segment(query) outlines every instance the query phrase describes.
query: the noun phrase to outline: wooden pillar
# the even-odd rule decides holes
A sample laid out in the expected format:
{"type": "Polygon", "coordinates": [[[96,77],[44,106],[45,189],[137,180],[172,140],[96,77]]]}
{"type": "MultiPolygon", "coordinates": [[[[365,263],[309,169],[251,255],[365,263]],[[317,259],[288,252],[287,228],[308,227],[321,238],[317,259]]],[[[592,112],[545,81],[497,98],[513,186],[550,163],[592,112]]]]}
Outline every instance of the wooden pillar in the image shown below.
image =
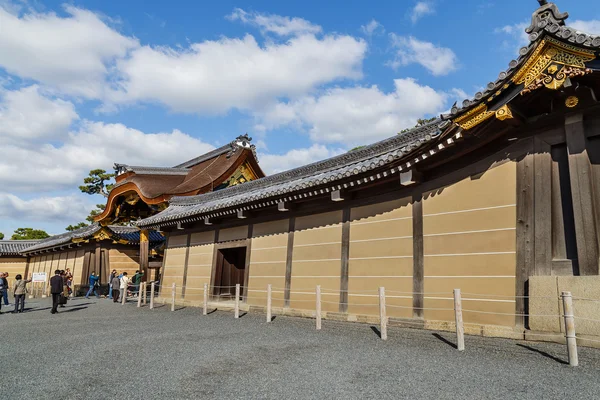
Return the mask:
{"type": "MultiPolygon", "coordinates": [[[[185,251],[184,265],[182,281],[182,285],[181,298],[183,301],[185,297],[186,288],[187,284],[187,278],[188,270],[189,258],[191,239],[191,234],[188,234],[187,236],[186,253],[185,251]]],[[[246,274],[248,274],[248,272],[246,269],[246,274]]]]}
{"type": "Polygon", "coordinates": [[[292,274],[293,249],[294,243],[295,219],[296,217],[290,217],[289,223],[286,264],[285,280],[284,301],[284,306],[289,308],[290,302],[291,278],[292,274]]]}
{"type": "Polygon", "coordinates": [[[412,211],[413,233],[413,318],[423,318],[424,296],[424,255],[423,232],[423,202],[422,195],[420,194],[413,197],[412,211]]]}
{"type": "Polygon", "coordinates": [[[99,284],[102,283],[101,280],[102,276],[101,259],[101,245],[98,241],[95,246],[94,262],[94,266],[96,275],[99,277],[99,284]]]}
{"type": "Polygon", "coordinates": [[[516,210],[516,257],[517,261],[516,274],[515,302],[516,326],[521,328],[525,327],[526,321],[522,315],[526,313],[527,309],[526,299],[522,296],[528,295],[528,290],[527,283],[530,275],[534,268],[535,241],[534,222],[534,155],[529,154],[524,156],[524,158],[518,161],[517,166],[516,188],[517,190],[516,197],[517,201],[516,210]]]}
{"type": "Polygon", "coordinates": [[[579,113],[568,115],[565,119],[565,130],[569,163],[569,172],[573,202],[573,206],[579,270],[581,275],[598,275],[599,270],[598,261],[598,245],[596,236],[595,215],[595,206],[593,201],[592,172],[590,161],[586,148],[586,143],[583,114],[579,113]]]}
{"type": "Polygon", "coordinates": [[[142,229],[140,232],[140,245],[139,258],[140,270],[144,273],[143,279],[145,282],[148,278],[148,268],[149,246],[149,231],[146,229],[142,229]]]}
{"type": "Polygon", "coordinates": [[[342,233],[341,244],[341,260],[340,283],[339,312],[342,313],[346,313],[348,309],[348,286],[349,264],[350,218],[351,209],[346,207],[343,211],[342,233]]]}

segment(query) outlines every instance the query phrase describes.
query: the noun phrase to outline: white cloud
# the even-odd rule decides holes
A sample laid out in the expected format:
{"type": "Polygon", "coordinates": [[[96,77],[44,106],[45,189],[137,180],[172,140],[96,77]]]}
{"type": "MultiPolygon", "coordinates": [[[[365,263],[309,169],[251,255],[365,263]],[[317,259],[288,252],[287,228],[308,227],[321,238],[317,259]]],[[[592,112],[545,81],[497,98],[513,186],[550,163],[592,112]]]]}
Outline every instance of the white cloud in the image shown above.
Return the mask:
{"type": "Polygon", "coordinates": [[[63,92],[89,98],[101,98],[105,88],[107,75],[115,58],[124,57],[129,50],[139,45],[137,39],[125,36],[110,27],[95,13],[69,5],[65,5],[65,12],[70,15],[64,18],[52,13],[38,13],[30,12],[20,17],[9,10],[0,7],[1,32],[0,37],[0,67],[4,68],[11,74],[24,78],[33,79],[63,92]]]}
{"type": "Polygon", "coordinates": [[[590,34],[600,34],[600,20],[591,20],[587,21],[581,20],[576,20],[569,23],[568,25],[573,28],[579,31],[590,34]]]}
{"type": "Polygon", "coordinates": [[[341,79],[357,79],[362,77],[361,69],[367,46],[365,42],[349,36],[328,36],[318,39],[313,35],[294,37],[282,44],[269,43],[262,47],[250,34],[240,39],[223,38],[219,40],[192,44],[186,49],[144,46],[133,51],[130,58],[118,61],[117,65],[121,75],[121,89],[114,93],[113,100],[119,103],[142,101],[163,103],[173,111],[195,113],[223,113],[233,108],[242,109],[254,109],[281,97],[292,97],[301,95],[322,84],[341,79]]]}
{"type": "Polygon", "coordinates": [[[362,25],[360,29],[361,29],[362,33],[370,37],[374,35],[381,34],[385,33],[385,29],[382,24],[375,20],[376,19],[371,19],[371,21],[367,24],[366,25],[362,25]]]}
{"type": "Polygon", "coordinates": [[[257,128],[267,130],[287,125],[295,125],[301,129],[306,129],[313,141],[323,143],[341,143],[348,147],[358,144],[372,143],[377,140],[392,136],[404,128],[414,126],[416,120],[426,115],[436,115],[444,110],[451,95],[443,92],[439,92],[428,86],[421,85],[412,78],[394,80],[395,91],[387,93],[380,90],[377,86],[329,89],[319,97],[309,96],[287,103],[279,103],[256,115],[259,122],[257,128]]]}
{"type": "Polygon", "coordinates": [[[177,130],[167,133],[146,134],[138,130],[126,127],[122,124],[107,124],[100,122],[83,121],[79,130],[70,132],[64,143],[60,145],[47,143],[39,147],[20,144],[9,144],[0,147],[0,187],[11,188],[12,192],[25,191],[40,192],[76,188],[91,169],[100,168],[110,171],[114,162],[123,162],[131,165],[172,166],[212,150],[214,147],[177,130]]]}
{"type": "Polygon", "coordinates": [[[458,60],[455,54],[451,49],[437,46],[429,42],[419,40],[411,36],[407,37],[397,35],[391,32],[390,37],[393,46],[396,50],[396,58],[387,64],[395,69],[401,66],[405,66],[413,63],[417,63],[421,65],[431,72],[435,76],[439,76],[446,75],[458,68],[458,60]]]}
{"type": "Polygon", "coordinates": [[[330,149],[323,145],[317,144],[313,144],[310,148],[305,148],[293,149],[282,155],[266,154],[258,154],[261,167],[267,174],[277,173],[325,159],[329,158],[344,152],[344,150],[338,149],[330,149]]]}
{"type": "Polygon", "coordinates": [[[41,197],[30,199],[23,199],[12,194],[0,192],[0,217],[13,220],[40,221],[75,221],[84,220],[89,213],[93,206],[87,203],[79,196],[73,196],[41,197]]]}
{"type": "Polygon", "coordinates": [[[28,140],[42,138],[58,139],[66,134],[72,122],[78,118],[74,105],[70,102],[59,99],[52,100],[42,95],[37,84],[14,91],[0,92],[1,99],[0,104],[0,138],[15,140],[28,140]]]}
{"type": "Polygon", "coordinates": [[[411,20],[414,24],[421,18],[426,15],[433,14],[435,11],[433,4],[431,2],[423,1],[418,1],[411,11],[411,20]]]}
{"type": "Polygon", "coordinates": [[[528,34],[524,31],[530,24],[529,22],[525,21],[523,22],[511,25],[506,25],[500,28],[495,29],[495,33],[503,34],[509,37],[503,43],[503,47],[509,50],[518,52],[518,49],[529,44],[528,34]]]}
{"type": "Polygon", "coordinates": [[[281,36],[286,36],[302,34],[316,34],[322,31],[321,27],[301,18],[296,17],[292,18],[283,16],[253,12],[247,12],[239,8],[235,8],[231,14],[225,18],[234,21],[238,20],[246,24],[258,27],[263,32],[271,32],[281,36]]]}

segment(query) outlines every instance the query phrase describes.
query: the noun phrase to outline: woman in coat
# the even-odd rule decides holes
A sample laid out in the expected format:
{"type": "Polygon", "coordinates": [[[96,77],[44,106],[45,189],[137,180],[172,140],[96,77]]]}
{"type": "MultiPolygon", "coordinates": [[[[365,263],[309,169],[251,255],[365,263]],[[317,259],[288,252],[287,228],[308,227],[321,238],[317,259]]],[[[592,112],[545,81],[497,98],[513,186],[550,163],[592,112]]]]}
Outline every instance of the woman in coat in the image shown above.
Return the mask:
{"type": "Polygon", "coordinates": [[[13,284],[13,292],[15,300],[15,307],[13,313],[22,313],[24,310],[25,298],[27,291],[26,284],[32,281],[30,280],[26,280],[22,279],[22,275],[18,274],[15,278],[15,282],[13,284]]]}

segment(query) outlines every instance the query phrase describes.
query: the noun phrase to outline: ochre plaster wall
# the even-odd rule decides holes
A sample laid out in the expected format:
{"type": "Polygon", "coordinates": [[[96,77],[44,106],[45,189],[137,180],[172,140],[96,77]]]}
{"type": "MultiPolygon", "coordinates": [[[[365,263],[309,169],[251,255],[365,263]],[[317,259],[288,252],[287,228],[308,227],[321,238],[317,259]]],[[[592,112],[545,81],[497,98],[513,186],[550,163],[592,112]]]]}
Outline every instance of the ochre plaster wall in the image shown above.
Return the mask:
{"type": "Polygon", "coordinates": [[[203,301],[203,287],[205,283],[210,285],[214,247],[215,231],[210,231],[191,234],[188,261],[186,284],[184,299],[187,301],[203,301]]]}
{"type": "Polygon", "coordinates": [[[314,308],[315,294],[315,285],[321,285],[322,295],[322,310],[337,312],[339,308],[339,298],[341,263],[342,211],[337,211],[297,218],[295,224],[294,243],[292,263],[290,307],[299,309],[314,308]]]}
{"type": "Polygon", "coordinates": [[[284,303],[285,275],[286,271],[287,250],[289,223],[289,219],[257,224],[253,225],[253,232],[250,261],[248,286],[247,299],[247,303],[251,305],[266,306],[266,293],[268,284],[272,284],[272,307],[283,307],[284,303]]]}
{"type": "Polygon", "coordinates": [[[511,315],[496,315],[472,312],[467,310],[514,314],[515,310],[516,238],[516,168],[515,162],[508,162],[488,170],[476,178],[469,178],[439,190],[426,197],[423,203],[424,259],[424,319],[429,320],[454,320],[452,293],[455,288],[462,289],[464,323],[487,324],[513,326],[516,318],[511,315]],[[438,308],[447,310],[427,310],[427,308],[438,308]]]}
{"type": "Polygon", "coordinates": [[[9,274],[7,279],[12,292],[12,285],[17,274],[21,274],[25,279],[25,273],[27,268],[27,264],[28,260],[27,257],[0,257],[0,272],[8,272],[9,274]]]}
{"type": "Polygon", "coordinates": [[[394,317],[412,317],[413,261],[412,205],[405,201],[399,200],[351,209],[348,286],[348,312],[354,314],[379,315],[379,297],[377,293],[379,287],[385,287],[386,293],[387,315],[394,317]]]}
{"type": "Polygon", "coordinates": [[[176,299],[181,299],[181,288],[183,281],[183,277],[187,245],[188,235],[173,235],[168,238],[167,244],[164,255],[164,269],[161,281],[160,296],[162,298],[171,299],[171,287],[174,282],[176,285],[176,299]]]}
{"type": "Polygon", "coordinates": [[[127,272],[129,278],[132,278],[136,270],[139,270],[139,250],[135,248],[110,248],[108,251],[110,270],[117,270],[117,273],[127,272]]]}

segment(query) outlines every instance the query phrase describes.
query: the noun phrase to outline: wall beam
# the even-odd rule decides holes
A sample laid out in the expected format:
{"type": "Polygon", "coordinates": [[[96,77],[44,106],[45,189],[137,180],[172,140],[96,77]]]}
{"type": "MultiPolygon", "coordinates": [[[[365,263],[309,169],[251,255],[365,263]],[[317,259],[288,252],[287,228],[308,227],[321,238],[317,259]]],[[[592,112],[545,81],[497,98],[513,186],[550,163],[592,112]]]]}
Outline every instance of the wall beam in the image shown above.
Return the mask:
{"type": "Polygon", "coordinates": [[[412,213],[413,231],[413,318],[423,318],[424,296],[424,253],[423,230],[423,205],[422,194],[413,195],[412,213]]]}
{"type": "Polygon", "coordinates": [[[284,302],[284,307],[289,307],[290,303],[291,280],[292,274],[293,251],[294,243],[295,217],[291,217],[289,220],[288,238],[287,245],[286,266],[285,279],[284,302]]]}
{"type": "Polygon", "coordinates": [[[339,312],[342,313],[346,313],[348,309],[348,286],[349,264],[350,231],[350,219],[351,209],[346,207],[343,211],[341,247],[341,260],[340,283],[340,289],[339,312]]]}

